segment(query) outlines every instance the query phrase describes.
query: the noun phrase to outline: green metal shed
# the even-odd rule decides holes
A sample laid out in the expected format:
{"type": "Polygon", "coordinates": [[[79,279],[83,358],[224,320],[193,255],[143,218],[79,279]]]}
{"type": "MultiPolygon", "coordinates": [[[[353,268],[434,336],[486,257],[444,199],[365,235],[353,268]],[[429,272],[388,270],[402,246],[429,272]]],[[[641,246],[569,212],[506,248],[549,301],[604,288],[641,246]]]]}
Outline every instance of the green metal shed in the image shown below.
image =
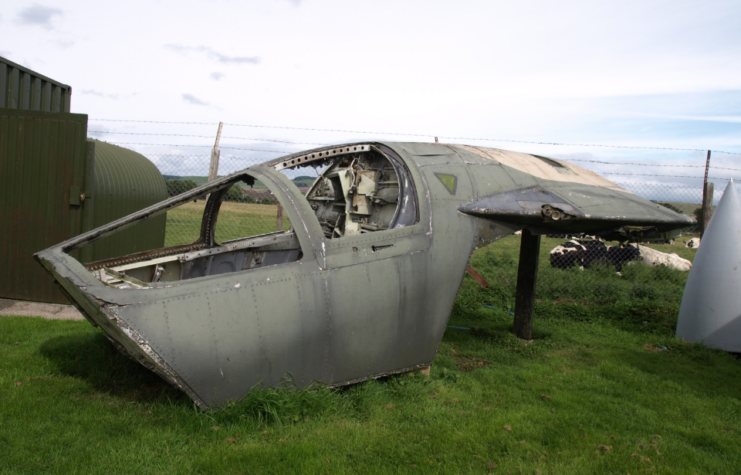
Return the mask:
{"type": "MultiPolygon", "coordinates": [[[[88,139],[88,151],[94,155],[94,176],[91,207],[88,211],[91,215],[91,225],[83,231],[91,230],[168,198],[165,180],[156,166],[144,156],[128,149],[96,140],[88,139]]],[[[164,247],[166,214],[145,221],[125,230],[100,240],[80,249],[82,254],[80,258],[83,262],[95,261],[145,250],[164,247]]]]}
{"type": "MultiPolygon", "coordinates": [[[[50,302],[67,303],[65,298],[45,271],[33,259],[33,254],[55,244],[161,201],[167,197],[165,181],[153,163],[138,153],[104,142],[86,139],[88,115],[70,113],[71,87],[51,79],[0,56],[0,223],[4,224],[0,237],[0,297],[50,302]]],[[[164,246],[166,216],[162,215],[73,252],[75,258],[87,262],[164,246]]]]}
{"type": "Polygon", "coordinates": [[[0,297],[18,299],[65,303],[66,299],[56,287],[53,281],[32,257],[33,253],[79,234],[84,227],[84,210],[80,203],[80,195],[86,188],[90,174],[88,168],[91,161],[86,160],[87,115],[38,112],[12,109],[0,109],[0,221],[3,229],[0,233],[0,297]]]}
{"type": "MultiPolygon", "coordinates": [[[[0,108],[0,222],[4,224],[0,237],[0,297],[48,302],[67,303],[66,299],[56,287],[53,280],[31,256],[37,252],[84,232],[163,200],[167,197],[165,181],[154,164],[138,153],[100,141],[86,139],[87,116],[82,114],[56,113],[0,108]]],[[[151,249],[164,247],[166,216],[162,215],[73,252],[73,256],[85,262],[151,249]]]]}
{"type": "Polygon", "coordinates": [[[53,112],[70,112],[71,95],[72,91],[71,86],[60,83],[0,56],[0,108],[53,112]]]}

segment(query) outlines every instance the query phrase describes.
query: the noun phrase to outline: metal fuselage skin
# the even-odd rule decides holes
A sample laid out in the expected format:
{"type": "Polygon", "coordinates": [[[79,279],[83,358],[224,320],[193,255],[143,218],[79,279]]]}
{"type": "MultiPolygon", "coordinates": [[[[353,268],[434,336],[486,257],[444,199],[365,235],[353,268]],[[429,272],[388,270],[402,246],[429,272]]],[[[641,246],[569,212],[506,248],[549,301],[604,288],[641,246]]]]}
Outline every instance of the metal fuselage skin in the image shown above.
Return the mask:
{"type": "MultiPolygon", "coordinates": [[[[271,166],[276,162],[255,166],[238,173],[249,175],[267,185],[281,203],[292,224],[302,250],[302,258],[294,262],[154,286],[146,289],[117,289],[106,286],[66,252],[102,235],[97,229],[37,254],[38,259],[49,270],[88,319],[140,362],[186,392],[201,407],[215,407],[241,398],[254,387],[279,385],[287,379],[304,388],[317,380],[332,387],[431,365],[434,358],[473,250],[522,229],[523,225],[474,216],[459,210],[488,196],[539,186],[549,189],[564,185],[505,165],[466,148],[422,143],[386,143],[373,145],[396,155],[404,164],[417,201],[417,224],[336,239],[327,239],[308,201],[291,181],[271,166]]],[[[614,206],[605,196],[614,195],[629,205],[640,200],[639,216],[655,213],[655,221],[677,219],[670,211],[622,191],[607,190],[597,185],[573,184],[574,199],[561,195],[576,208],[584,202],[598,208],[614,206]]],[[[132,224],[186,198],[174,198],[99,229],[112,229],[132,224]]],[[[210,189],[228,182],[232,175],[203,186],[210,189]]]]}

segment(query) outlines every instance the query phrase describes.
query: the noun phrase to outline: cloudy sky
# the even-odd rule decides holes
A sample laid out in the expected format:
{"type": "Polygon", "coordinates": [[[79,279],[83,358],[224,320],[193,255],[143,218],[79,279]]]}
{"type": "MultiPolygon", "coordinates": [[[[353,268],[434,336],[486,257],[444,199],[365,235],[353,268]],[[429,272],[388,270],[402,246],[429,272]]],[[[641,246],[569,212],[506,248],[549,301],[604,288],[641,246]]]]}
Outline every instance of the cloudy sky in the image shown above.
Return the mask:
{"type": "MultiPolygon", "coordinates": [[[[575,159],[646,164],[703,165],[705,153],[528,144],[501,140],[708,149],[741,153],[741,4],[738,0],[670,1],[443,1],[223,0],[55,2],[15,0],[0,10],[0,55],[73,87],[72,111],[89,114],[91,134],[112,142],[174,145],[129,145],[143,153],[206,154],[211,144],[219,121],[225,122],[222,153],[263,159],[321,144],[373,139],[424,140],[447,137],[441,141],[472,143],[575,159]],[[341,133],[237,126],[233,124],[358,131],[341,133]],[[155,121],[204,122],[209,125],[106,122],[99,119],[155,121]],[[421,136],[385,135],[380,133],[417,134],[421,136]]],[[[617,166],[578,162],[603,173],[702,174],[702,169],[617,166]]],[[[741,169],[741,155],[713,154],[713,164],[741,169]]],[[[741,172],[711,170],[711,176],[741,178],[741,172]]],[[[690,182],[660,178],[660,183],[690,182]]]]}

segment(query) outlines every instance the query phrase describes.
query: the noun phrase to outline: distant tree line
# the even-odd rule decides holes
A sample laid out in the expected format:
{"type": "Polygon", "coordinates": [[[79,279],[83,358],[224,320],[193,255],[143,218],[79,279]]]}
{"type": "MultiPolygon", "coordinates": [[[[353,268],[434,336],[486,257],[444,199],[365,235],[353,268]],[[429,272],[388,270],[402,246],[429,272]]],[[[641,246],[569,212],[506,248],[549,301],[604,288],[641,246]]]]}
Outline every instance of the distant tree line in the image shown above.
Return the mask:
{"type": "Polygon", "coordinates": [[[166,182],[168,196],[171,197],[175,196],[193,189],[198,186],[193,180],[189,179],[167,179],[166,182]]]}
{"type": "MultiPolygon", "coordinates": [[[[273,205],[278,204],[277,200],[268,198],[256,199],[248,194],[243,194],[242,189],[239,185],[235,184],[228,191],[223,200],[231,202],[252,203],[258,204],[273,205]]],[[[169,198],[191,190],[199,186],[196,182],[190,179],[165,179],[169,198]]]]}
{"type": "Polygon", "coordinates": [[[230,188],[225,196],[224,195],[223,201],[238,202],[255,202],[252,198],[248,196],[243,196],[242,189],[240,186],[235,184],[230,188]],[[253,200],[251,201],[247,200],[244,198],[249,198],[253,200]]]}
{"type": "Polygon", "coordinates": [[[681,210],[673,204],[665,202],[660,202],[654,201],[654,202],[671,210],[677,213],[682,214],[683,214],[682,210],[681,210]]]}

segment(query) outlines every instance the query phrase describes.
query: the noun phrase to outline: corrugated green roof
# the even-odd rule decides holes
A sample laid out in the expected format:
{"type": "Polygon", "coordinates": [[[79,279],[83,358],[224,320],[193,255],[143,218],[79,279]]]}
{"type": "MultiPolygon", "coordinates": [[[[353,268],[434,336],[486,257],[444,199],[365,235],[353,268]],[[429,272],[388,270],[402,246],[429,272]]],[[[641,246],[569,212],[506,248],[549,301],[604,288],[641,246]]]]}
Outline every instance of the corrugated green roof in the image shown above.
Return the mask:
{"type": "MultiPolygon", "coordinates": [[[[92,193],[93,216],[90,230],[159,202],[167,198],[166,184],[160,172],[154,164],[141,154],[121,147],[96,140],[88,139],[94,145],[95,155],[95,178],[92,193]]],[[[91,255],[93,261],[127,254],[135,252],[164,247],[166,214],[142,222],[132,227],[92,243],[93,250],[91,255]]]]}
{"type": "Polygon", "coordinates": [[[68,85],[56,81],[0,56],[0,108],[16,109],[49,112],[70,112],[70,108],[72,88],[68,85]]]}

